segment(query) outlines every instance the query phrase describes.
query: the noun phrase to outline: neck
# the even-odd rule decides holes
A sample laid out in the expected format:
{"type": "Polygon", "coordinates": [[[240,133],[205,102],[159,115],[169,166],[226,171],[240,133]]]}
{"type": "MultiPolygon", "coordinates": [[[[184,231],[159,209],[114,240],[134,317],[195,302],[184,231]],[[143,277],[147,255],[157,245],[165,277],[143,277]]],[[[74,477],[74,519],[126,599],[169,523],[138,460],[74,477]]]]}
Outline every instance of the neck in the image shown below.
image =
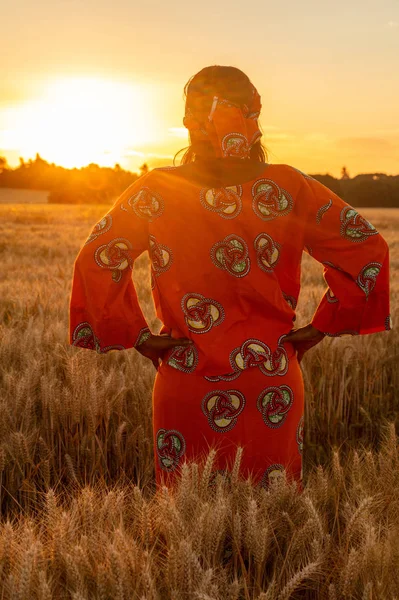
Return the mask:
{"type": "Polygon", "coordinates": [[[218,188],[233,185],[239,185],[244,182],[251,181],[257,177],[261,176],[265,169],[267,163],[251,160],[246,160],[240,159],[236,160],[224,159],[210,159],[206,161],[196,159],[195,161],[181,166],[178,169],[180,175],[184,176],[198,184],[206,187],[218,188]]]}
{"type": "Polygon", "coordinates": [[[244,159],[236,157],[205,157],[197,156],[195,159],[195,163],[207,165],[221,166],[220,167],[232,165],[233,166],[243,165],[247,165],[252,162],[259,162],[257,161],[253,161],[249,158],[244,159]]]}

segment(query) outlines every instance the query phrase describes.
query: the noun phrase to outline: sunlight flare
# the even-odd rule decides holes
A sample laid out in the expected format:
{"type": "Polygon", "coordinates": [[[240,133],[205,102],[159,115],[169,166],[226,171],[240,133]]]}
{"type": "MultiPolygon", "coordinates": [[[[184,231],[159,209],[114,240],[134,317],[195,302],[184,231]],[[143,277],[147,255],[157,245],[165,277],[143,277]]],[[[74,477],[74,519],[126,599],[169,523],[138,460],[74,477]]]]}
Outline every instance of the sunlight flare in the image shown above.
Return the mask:
{"type": "Polygon", "coordinates": [[[153,117],[151,90],[147,86],[96,78],[63,78],[49,81],[40,97],[7,109],[5,119],[9,126],[3,135],[0,145],[19,150],[22,156],[34,156],[37,151],[48,160],[53,161],[66,167],[79,167],[92,162],[112,166],[126,155],[127,149],[141,144],[153,143],[158,137],[157,124],[153,117]]]}

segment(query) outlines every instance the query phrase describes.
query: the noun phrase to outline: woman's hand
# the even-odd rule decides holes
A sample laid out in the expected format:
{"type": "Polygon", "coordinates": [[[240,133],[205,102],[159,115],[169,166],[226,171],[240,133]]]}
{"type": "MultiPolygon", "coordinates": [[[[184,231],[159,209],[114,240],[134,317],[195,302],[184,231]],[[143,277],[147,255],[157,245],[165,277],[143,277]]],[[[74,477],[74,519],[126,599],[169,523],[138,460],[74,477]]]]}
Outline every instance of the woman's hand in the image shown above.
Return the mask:
{"type": "Polygon", "coordinates": [[[150,359],[156,369],[158,369],[160,362],[168,350],[177,346],[190,346],[194,342],[187,338],[176,338],[166,335],[151,335],[150,337],[136,348],[142,355],[150,359]]]}
{"type": "Polygon", "coordinates": [[[298,363],[300,363],[305,352],[306,352],[311,348],[319,343],[325,336],[325,334],[314,327],[310,324],[306,325],[307,326],[292,330],[284,338],[283,343],[287,341],[292,343],[297,351],[297,357],[298,363]]]}

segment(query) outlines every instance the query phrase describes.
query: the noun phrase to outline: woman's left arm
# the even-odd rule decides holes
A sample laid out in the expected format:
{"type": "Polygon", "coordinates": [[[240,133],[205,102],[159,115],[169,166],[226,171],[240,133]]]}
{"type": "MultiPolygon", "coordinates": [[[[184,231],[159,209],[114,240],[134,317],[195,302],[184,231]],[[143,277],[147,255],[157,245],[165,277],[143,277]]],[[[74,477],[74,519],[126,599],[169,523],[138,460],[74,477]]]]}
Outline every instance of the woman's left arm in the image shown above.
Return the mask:
{"type": "Polygon", "coordinates": [[[347,334],[370,334],[393,328],[390,313],[389,247],[382,235],[359,212],[328,188],[313,178],[303,179],[302,194],[302,201],[307,210],[304,241],[308,253],[324,265],[324,278],[328,287],[318,306],[312,319],[312,326],[327,335],[336,336],[347,334]]]}
{"type": "Polygon", "coordinates": [[[69,323],[69,340],[72,345],[94,350],[99,353],[136,347],[150,337],[151,333],[139,304],[132,278],[134,260],[148,248],[148,221],[145,210],[142,210],[142,195],[147,193],[146,185],[149,174],[146,174],[129,186],[116,201],[114,205],[95,226],[75,260],[70,304],[69,323]]]}

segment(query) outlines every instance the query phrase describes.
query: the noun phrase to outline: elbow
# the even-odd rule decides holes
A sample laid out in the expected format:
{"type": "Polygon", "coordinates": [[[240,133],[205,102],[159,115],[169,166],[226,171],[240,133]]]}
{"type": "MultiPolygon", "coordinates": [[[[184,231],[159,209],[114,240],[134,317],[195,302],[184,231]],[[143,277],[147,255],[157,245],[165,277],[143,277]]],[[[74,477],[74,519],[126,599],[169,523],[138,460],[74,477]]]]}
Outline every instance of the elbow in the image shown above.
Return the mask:
{"type": "Polygon", "coordinates": [[[373,237],[374,247],[374,252],[377,257],[378,255],[379,262],[383,262],[389,255],[389,246],[387,242],[383,236],[379,233],[373,237]]]}
{"type": "Polygon", "coordinates": [[[386,240],[381,236],[381,241],[383,254],[383,258],[382,262],[390,261],[389,260],[389,246],[386,240]]]}

